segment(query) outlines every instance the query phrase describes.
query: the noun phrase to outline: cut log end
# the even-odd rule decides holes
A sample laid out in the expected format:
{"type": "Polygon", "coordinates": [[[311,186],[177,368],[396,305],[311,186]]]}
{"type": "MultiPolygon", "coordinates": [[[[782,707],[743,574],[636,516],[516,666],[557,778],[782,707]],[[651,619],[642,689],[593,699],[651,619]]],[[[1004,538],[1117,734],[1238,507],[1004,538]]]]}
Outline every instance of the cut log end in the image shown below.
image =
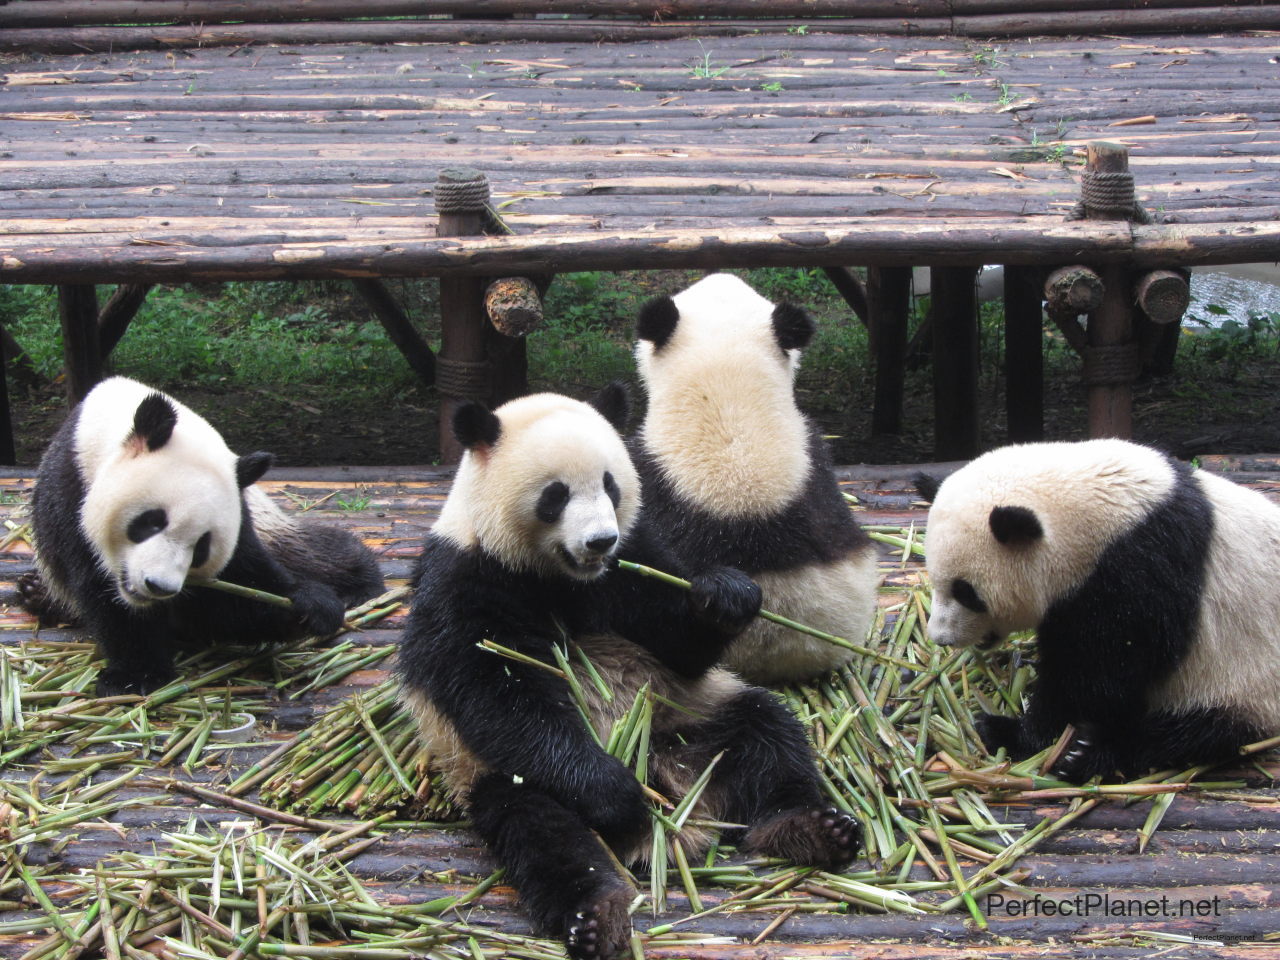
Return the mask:
{"type": "Polygon", "coordinates": [[[513,337],[523,337],[540,326],[543,321],[543,304],[536,285],[531,279],[523,277],[508,277],[493,281],[486,290],[484,300],[486,312],[494,328],[504,336],[513,337]]]}
{"type": "Polygon", "coordinates": [[[1155,270],[1141,277],[1135,286],[1135,298],[1140,307],[1153,322],[1160,324],[1173,323],[1181,318],[1189,305],[1190,299],[1189,283],[1185,275],[1180,272],[1171,270],[1155,270]]]}

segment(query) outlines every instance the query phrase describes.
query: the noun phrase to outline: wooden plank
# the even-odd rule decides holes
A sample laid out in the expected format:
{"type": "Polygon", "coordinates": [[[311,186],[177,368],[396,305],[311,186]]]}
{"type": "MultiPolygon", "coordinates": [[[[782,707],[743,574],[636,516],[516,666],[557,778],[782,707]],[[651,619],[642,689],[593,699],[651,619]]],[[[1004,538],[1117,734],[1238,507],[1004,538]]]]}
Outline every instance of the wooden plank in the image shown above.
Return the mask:
{"type": "Polygon", "coordinates": [[[981,451],[977,400],[979,357],[976,287],[976,267],[932,267],[931,271],[931,309],[933,318],[934,450],[938,460],[971,459],[981,451]]]}
{"type": "Polygon", "coordinates": [[[1043,340],[1042,271],[1035,267],[1006,265],[1004,269],[1004,327],[1007,436],[1010,444],[1044,440],[1043,405],[1043,340]]]}
{"type": "Polygon", "coordinates": [[[67,397],[70,404],[79,403],[102,378],[102,356],[99,343],[99,318],[96,288],[91,284],[64,284],[58,284],[58,298],[62,332],[67,397]]]}

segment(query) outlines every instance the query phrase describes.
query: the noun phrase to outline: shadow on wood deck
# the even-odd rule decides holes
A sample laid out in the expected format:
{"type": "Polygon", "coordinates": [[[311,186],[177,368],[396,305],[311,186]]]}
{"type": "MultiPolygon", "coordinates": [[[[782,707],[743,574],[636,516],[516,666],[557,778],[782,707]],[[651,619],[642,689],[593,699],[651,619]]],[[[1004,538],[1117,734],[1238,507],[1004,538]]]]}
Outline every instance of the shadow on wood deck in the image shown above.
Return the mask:
{"type": "MultiPolygon", "coordinates": [[[[644,947],[646,957],[754,958],[872,956],[886,960],[986,956],[1018,960],[1039,956],[1122,957],[1157,955],[1179,957],[1275,957],[1280,943],[1265,943],[1280,933],[1280,795],[1273,779],[1280,765],[1267,757],[1264,762],[1212,776],[1239,783],[1178,795],[1143,853],[1138,839],[1152,802],[1102,801],[1015,863],[1027,891],[1044,898],[1081,898],[1088,915],[1017,916],[984,895],[990,930],[980,932],[963,908],[940,914],[786,911],[803,900],[773,899],[755,910],[721,910],[674,927],[685,942],[655,937],[644,947]],[[1146,914],[1132,912],[1134,900],[1153,905],[1146,914]]],[[[0,801],[0,838],[8,855],[20,854],[32,868],[48,867],[43,886],[57,908],[66,908],[77,888],[58,877],[90,871],[122,851],[144,854],[161,847],[192,818],[230,835],[236,823],[305,839],[312,831],[261,820],[222,801],[146,787],[137,779],[108,793],[104,800],[135,798],[139,803],[65,828],[34,843],[14,843],[32,823],[21,824],[13,807],[0,801]]],[[[423,537],[447,492],[448,473],[436,469],[285,469],[266,486],[288,510],[314,504],[311,512],[358,532],[380,556],[389,585],[404,584],[423,537]],[[337,509],[338,497],[361,509],[337,509]]],[[[466,828],[444,826],[430,829],[391,829],[351,857],[347,865],[380,903],[417,904],[466,892],[494,866],[466,828]]],[[[219,792],[274,747],[305,729],[335,704],[386,681],[385,661],[291,700],[256,692],[266,735],[258,745],[209,750],[189,775],[178,766],[145,769],[143,776],[189,780],[219,792]]],[[[907,489],[911,468],[856,467],[842,471],[846,490],[858,497],[862,523],[909,527],[922,524],[926,515],[907,489]]],[[[18,958],[45,936],[43,931],[13,931],[3,925],[41,916],[10,867],[0,867],[0,957],[18,958]]],[[[528,924],[510,889],[498,884],[457,913],[477,931],[526,934],[528,924]]],[[[46,763],[69,754],[66,745],[14,759],[0,773],[0,787],[28,788],[34,775],[45,795],[68,773],[46,763]]],[[[1210,458],[1204,463],[1280,498],[1280,459],[1210,458]]],[[[991,810],[1015,832],[1068,813],[1070,800],[1001,803],[991,800],[991,810]]],[[[885,605],[920,581],[919,560],[903,562],[898,548],[884,547],[885,605]]],[[[0,618],[0,643],[7,652],[33,637],[34,624],[26,614],[10,606],[0,618]]],[[[15,475],[0,482],[0,516],[20,523],[30,479],[15,475]]],[[[7,589],[32,558],[26,542],[16,541],[0,552],[0,580],[7,589]]],[[[358,635],[357,643],[377,649],[397,642],[404,609],[358,635]]],[[[637,929],[686,917],[690,906],[673,871],[668,910],[656,922],[637,914],[637,929]]],[[[957,844],[960,868],[971,876],[985,857],[957,844]]],[[[704,908],[723,903],[729,891],[703,887],[704,908]]],[[[103,783],[120,773],[118,757],[91,779],[103,783]]],[[[45,629],[38,634],[42,640],[78,639],[71,631],[45,629]]],[[[930,879],[925,862],[912,857],[911,878],[930,879]]],[[[85,754],[120,751],[108,743],[82,747],[85,754]]],[[[503,951],[481,938],[489,957],[503,951]]]]}

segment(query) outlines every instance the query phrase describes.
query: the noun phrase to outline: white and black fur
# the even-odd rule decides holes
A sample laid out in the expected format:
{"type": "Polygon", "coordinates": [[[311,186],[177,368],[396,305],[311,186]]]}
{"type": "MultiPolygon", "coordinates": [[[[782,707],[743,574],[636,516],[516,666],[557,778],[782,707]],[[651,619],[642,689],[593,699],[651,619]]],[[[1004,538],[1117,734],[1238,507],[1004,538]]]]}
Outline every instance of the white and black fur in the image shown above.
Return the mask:
{"type": "MultiPolygon", "coordinates": [[[[854,520],[838,488],[825,441],[795,403],[793,382],[800,355],[814,333],[813,321],[801,308],[785,303],[773,305],[736,276],[715,273],[674,297],[658,297],[644,306],[638,319],[636,357],[650,399],[645,420],[633,443],[649,518],[662,529],[677,562],[693,570],[718,563],[742,569],[763,587],[765,608],[808,625],[861,643],[873,618],[878,578],[875,547],[854,520]]],[[[853,655],[848,650],[760,619],[728,650],[724,664],[754,683],[783,683],[806,679],[843,664],[853,655]]]]}
{"type": "Polygon", "coordinates": [[[326,634],[339,629],[345,608],[382,592],[382,580],[372,553],[345,531],[300,523],[280,510],[255,484],[271,464],[269,453],[235,456],[211,424],[174,399],[133,380],[116,376],[97,385],[69,416],[50,442],[38,471],[32,509],[37,572],[19,579],[22,602],[44,619],[76,620],[97,640],[108,661],[96,684],[99,694],[147,693],[174,679],[174,650],[187,644],[284,640],[307,633],[326,634]],[[186,586],[188,580],[215,577],[291,598],[293,611],[207,589],[186,586]]]}
{"type": "MultiPolygon", "coordinates": [[[[695,576],[691,592],[616,568],[617,557],[660,567],[670,564],[652,525],[640,512],[638,477],[615,427],[626,419],[626,394],[616,384],[589,405],[554,394],[527,395],[490,412],[478,403],[460,407],[454,430],[466,452],[439,520],[425,542],[414,601],[398,659],[403,698],[418,717],[422,736],[442,770],[451,797],[465,808],[543,932],[564,938],[572,957],[609,957],[626,950],[631,930],[628,908],[635,891],[613,857],[629,861],[648,853],[650,819],[644,794],[633,772],[601,750],[561,677],[478,647],[485,639],[553,664],[552,645],[571,639],[589,658],[613,696],[608,700],[582,675],[590,722],[603,742],[646,683],[656,697],[650,745],[649,785],[677,800],[718,753],[723,751],[697,816],[750,825],[743,843],[765,854],[835,868],[851,859],[857,843],[856,821],[824,805],[813,757],[801,725],[778,699],[713,666],[759,608],[760,590],[740,571],[714,566],[695,576]]],[[[704,831],[690,827],[682,840],[691,856],[707,843],[704,831]]]]}
{"type": "Polygon", "coordinates": [[[1280,509],[1260,494],[1187,466],[1152,449],[1118,439],[1011,446],[986,454],[950,476],[938,487],[927,524],[927,563],[934,590],[929,632],[938,644],[992,648],[1013,631],[1037,629],[1038,678],[1022,718],[987,715],[978,728],[989,750],[1005,748],[1017,759],[1053,743],[1070,723],[1076,732],[1057,762],[1056,773],[1073,781],[1230,758],[1240,745],[1280,733],[1280,592],[1275,586],[1280,564],[1280,509]]]}

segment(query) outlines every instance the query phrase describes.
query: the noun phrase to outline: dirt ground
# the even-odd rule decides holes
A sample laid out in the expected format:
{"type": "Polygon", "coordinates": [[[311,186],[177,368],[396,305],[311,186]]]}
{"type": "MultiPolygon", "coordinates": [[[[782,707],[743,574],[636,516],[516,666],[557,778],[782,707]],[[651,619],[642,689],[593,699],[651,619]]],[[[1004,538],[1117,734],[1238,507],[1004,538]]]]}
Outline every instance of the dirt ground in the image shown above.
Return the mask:
{"type": "MultiPolygon", "coordinates": [[[[321,385],[278,392],[259,390],[240,392],[197,389],[171,391],[217,426],[235,451],[268,450],[276,455],[278,465],[420,465],[438,462],[438,409],[434,389],[411,390],[400,402],[363,401],[358,394],[334,398],[321,385]]],[[[1190,379],[1184,376],[1140,382],[1135,388],[1135,437],[1185,458],[1207,453],[1280,452],[1280,364],[1272,358],[1256,358],[1233,375],[1190,379]]],[[[927,462],[933,460],[932,397],[926,386],[907,395],[904,433],[891,437],[870,437],[870,407],[862,374],[851,372],[849,392],[800,390],[801,402],[830,437],[838,464],[927,462]]],[[[11,392],[19,465],[35,466],[46,442],[66,414],[66,404],[55,388],[33,393],[11,392]]],[[[1046,390],[1046,439],[1083,439],[1086,419],[1083,386],[1070,373],[1049,377],[1046,390]]],[[[980,395],[984,443],[988,448],[1004,443],[1004,398],[999,382],[987,384],[980,395]]]]}

